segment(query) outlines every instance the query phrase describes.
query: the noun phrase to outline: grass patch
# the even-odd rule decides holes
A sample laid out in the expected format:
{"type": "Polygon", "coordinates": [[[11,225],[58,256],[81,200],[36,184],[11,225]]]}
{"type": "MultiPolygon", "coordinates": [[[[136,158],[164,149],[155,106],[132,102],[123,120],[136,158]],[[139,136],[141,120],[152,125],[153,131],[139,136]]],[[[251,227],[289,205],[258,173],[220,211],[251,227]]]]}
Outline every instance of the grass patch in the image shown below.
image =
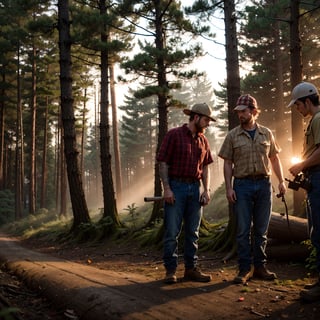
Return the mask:
{"type": "Polygon", "coordinates": [[[66,232],[70,228],[71,224],[71,220],[64,219],[60,219],[55,213],[44,210],[40,213],[35,215],[29,215],[26,217],[19,220],[8,223],[1,228],[4,232],[10,235],[15,236],[19,236],[24,238],[37,237],[55,237],[56,233],[66,232]]]}
{"type": "MultiPolygon", "coordinates": [[[[112,241],[120,245],[134,243],[142,247],[153,246],[161,250],[163,243],[163,228],[162,211],[159,218],[152,227],[145,227],[151,215],[153,207],[153,203],[146,203],[140,206],[133,203],[119,212],[119,216],[121,223],[120,227],[115,228],[110,218],[102,218],[101,209],[94,212],[90,212],[91,219],[90,223],[83,224],[78,228],[77,232],[70,233],[73,220],[72,214],[67,218],[61,218],[54,212],[49,212],[44,209],[39,210],[36,215],[29,215],[22,219],[5,224],[1,229],[6,233],[13,236],[17,236],[25,238],[35,238],[40,240],[69,244],[80,243],[88,245],[101,245],[105,240],[112,241]]],[[[230,244],[232,239],[227,239],[227,232],[229,209],[225,194],[225,188],[223,183],[212,195],[210,204],[204,208],[204,219],[200,230],[199,251],[203,252],[208,251],[213,251],[224,252],[230,249],[230,244]]],[[[312,255],[308,261],[310,270],[314,265],[314,258],[312,255]]],[[[182,246],[184,241],[184,235],[182,231],[179,241],[179,246],[182,246]]],[[[278,199],[278,205],[283,207],[283,203],[278,199]]]]}

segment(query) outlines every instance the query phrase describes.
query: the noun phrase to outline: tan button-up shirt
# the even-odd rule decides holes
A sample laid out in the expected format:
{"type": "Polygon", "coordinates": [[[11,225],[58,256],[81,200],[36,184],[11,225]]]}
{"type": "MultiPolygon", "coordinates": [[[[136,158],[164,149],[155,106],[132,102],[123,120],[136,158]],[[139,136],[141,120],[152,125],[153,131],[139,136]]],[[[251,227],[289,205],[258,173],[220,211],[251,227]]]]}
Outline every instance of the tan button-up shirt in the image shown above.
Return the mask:
{"type": "Polygon", "coordinates": [[[302,157],[305,159],[309,158],[313,152],[317,149],[317,147],[320,143],[320,112],[317,112],[310,120],[309,124],[305,133],[303,149],[302,157]]]}
{"type": "Polygon", "coordinates": [[[234,163],[233,170],[233,176],[237,178],[242,178],[249,175],[271,175],[271,169],[269,163],[269,158],[280,152],[280,148],[276,143],[271,130],[263,126],[257,124],[255,135],[253,140],[250,136],[241,126],[237,126],[228,133],[223,143],[218,155],[224,159],[230,160],[234,163]]]}

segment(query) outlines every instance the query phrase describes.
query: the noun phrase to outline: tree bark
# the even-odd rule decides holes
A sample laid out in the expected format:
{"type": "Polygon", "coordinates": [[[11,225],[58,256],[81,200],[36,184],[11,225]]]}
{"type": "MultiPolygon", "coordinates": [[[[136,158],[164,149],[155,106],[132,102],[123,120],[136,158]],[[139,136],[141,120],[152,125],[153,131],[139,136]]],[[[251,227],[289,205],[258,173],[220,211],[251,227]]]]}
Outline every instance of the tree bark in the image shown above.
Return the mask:
{"type": "MultiPolygon", "coordinates": [[[[226,43],[226,57],[227,79],[227,93],[229,130],[230,130],[237,126],[239,122],[233,110],[236,105],[237,100],[240,95],[240,79],[238,46],[236,24],[236,16],[234,0],[225,0],[224,3],[225,35],[226,43]]],[[[236,221],[235,216],[233,213],[233,206],[229,204],[229,218],[228,227],[225,229],[224,236],[220,238],[219,243],[222,247],[231,246],[231,256],[236,250],[236,244],[235,240],[236,234],[236,221]]]]}
{"type": "Polygon", "coordinates": [[[289,215],[289,224],[286,215],[273,212],[272,214],[268,231],[268,244],[266,248],[268,259],[276,259],[282,261],[288,261],[292,260],[297,261],[304,261],[310,254],[310,249],[302,242],[310,238],[309,237],[308,223],[307,219],[289,215]]]}
{"type": "Polygon", "coordinates": [[[237,35],[236,22],[236,16],[234,0],[224,0],[224,13],[225,29],[226,51],[226,59],[227,81],[227,93],[228,113],[229,131],[238,125],[238,118],[233,110],[236,105],[237,100],[240,95],[240,81],[239,60],[237,35]]]}
{"type": "MultiPolygon", "coordinates": [[[[158,137],[156,154],[157,154],[164,138],[164,137],[168,130],[168,122],[167,118],[168,108],[167,94],[168,90],[166,74],[166,68],[164,59],[160,54],[157,60],[158,80],[157,79],[159,88],[162,88],[161,93],[158,93],[158,104],[159,126],[159,130],[158,137]]],[[[155,17],[155,26],[156,32],[155,39],[156,49],[160,52],[162,52],[165,46],[165,32],[163,24],[163,14],[161,10],[161,6],[160,1],[154,1],[156,14],[155,17]]],[[[162,188],[159,171],[159,166],[156,161],[154,169],[154,195],[159,197],[162,193],[162,188]]],[[[152,213],[147,225],[152,225],[160,215],[160,210],[162,207],[161,203],[158,202],[154,202],[152,213]]]]}
{"type": "MultiPolygon", "coordinates": [[[[4,147],[5,146],[4,141],[4,136],[5,116],[5,112],[4,114],[5,104],[3,98],[0,102],[0,190],[4,190],[4,169],[5,171],[4,163],[4,156],[5,152],[4,147]]],[[[4,85],[1,90],[1,96],[5,98],[5,92],[4,85]]],[[[5,74],[3,74],[2,77],[2,82],[5,83],[5,74]]]]}
{"type": "Polygon", "coordinates": [[[298,261],[305,262],[305,260],[309,257],[310,253],[310,251],[307,246],[303,244],[293,243],[294,244],[290,243],[281,244],[277,243],[273,244],[274,243],[269,243],[266,248],[266,252],[268,259],[275,259],[278,261],[283,261],[287,262],[292,261],[298,261]]]}
{"type": "Polygon", "coordinates": [[[32,86],[31,109],[31,138],[30,155],[29,188],[29,214],[35,214],[36,208],[36,150],[36,100],[37,102],[36,95],[36,50],[35,45],[33,42],[32,63],[32,86]]]}
{"type": "Polygon", "coordinates": [[[279,145],[284,145],[288,139],[287,133],[286,132],[286,128],[284,120],[285,109],[284,104],[284,98],[283,82],[284,84],[283,75],[283,60],[280,45],[280,22],[275,20],[273,31],[274,29],[274,49],[275,53],[276,75],[276,92],[275,90],[276,98],[276,106],[277,110],[275,122],[276,130],[276,138],[279,145]]]}
{"type": "Polygon", "coordinates": [[[309,238],[308,229],[308,224],[307,219],[301,218],[295,216],[289,215],[289,224],[285,215],[282,215],[278,213],[273,212],[272,214],[268,231],[268,238],[276,239],[280,241],[284,241],[289,242],[293,241],[299,243],[309,238]]]}
{"type": "Polygon", "coordinates": [[[45,114],[44,125],[43,142],[42,163],[42,167],[41,172],[42,170],[41,179],[41,185],[40,204],[40,208],[46,208],[47,187],[47,179],[48,175],[47,166],[47,153],[48,133],[48,119],[49,99],[47,95],[46,100],[46,105],[45,114]]]}
{"type": "Polygon", "coordinates": [[[59,196],[60,202],[60,206],[59,216],[62,217],[66,217],[67,215],[67,180],[66,175],[67,177],[66,166],[66,162],[64,150],[63,129],[62,127],[60,131],[61,132],[60,137],[61,140],[60,145],[60,150],[59,154],[60,154],[59,158],[60,160],[58,164],[59,164],[59,170],[60,176],[59,174],[60,198],[59,196]]]}
{"type": "MultiPolygon", "coordinates": [[[[303,70],[301,52],[301,44],[299,26],[299,0],[291,0],[291,10],[290,33],[290,58],[291,68],[290,72],[291,80],[291,84],[292,88],[302,81],[303,75],[303,70]]],[[[301,116],[295,107],[291,107],[291,123],[292,145],[292,154],[297,157],[301,154],[303,131],[303,120],[301,116]]],[[[301,189],[297,192],[294,192],[293,198],[294,204],[294,214],[297,216],[304,216],[303,208],[302,204],[304,200],[304,193],[301,189]]]]}
{"type": "MultiPolygon", "coordinates": [[[[103,216],[104,218],[109,217],[111,218],[113,226],[120,226],[120,221],[118,215],[116,204],[112,174],[111,161],[110,146],[109,119],[108,108],[109,104],[108,97],[108,51],[106,47],[101,50],[100,56],[101,62],[101,99],[100,110],[101,114],[100,123],[100,146],[101,168],[102,180],[104,209],[103,216]]],[[[108,36],[107,27],[104,25],[104,29],[101,33],[101,42],[108,46],[108,36]]],[[[107,14],[106,4],[106,0],[99,0],[100,14],[103,16],[107,14]]]]}
{"type": "Polygon", "coordinates": [[[16,147],[15,154],[16,152],[15,161],[15,167],[16,165],[15,172],[16,176],[15,177],[15,218],[18,219],[22,218],[23,210],[23,199],[24,201],[23,192],[23,184],[24,180],[23,167],[23,133],[22,110],[21,96],[20,71],[20,46],[18,42],[17,55],[17,71],[18,69],[17,76],[17,111],[16,134],[16,147]]]}
{"type": "Polygon", "coordinates": [[[72,89],[71,64],[71,42],[70,31],[69,8],[69,4],[68,0],[58,0],[58,20],[59,38],[60,60],[60,76],[61,98],[61,114],[63,127],[65,159],[66,159],[68,180],[73,214],[73,223],[72,230],[75,230],[80,224],[90,222],[89,214],[83,188],[81,174],[78,161],[79,153],[76,148],[75,117],[74,115],[72,89]]]}
{"type": "Polygon", "coordinates": [[[117,203],[121,203],[122,180],[121,169],[121,165],[120,148],[119,143],[118,124],[117,113],[116,94],[115,90],[114,69],[114,65],[112,62],[109,67],[110,73],[110,91],[111,97],[112,119],[112,123],[113,141],[114,159],[115,169],[116,189],[116,193],[117,203]]]}

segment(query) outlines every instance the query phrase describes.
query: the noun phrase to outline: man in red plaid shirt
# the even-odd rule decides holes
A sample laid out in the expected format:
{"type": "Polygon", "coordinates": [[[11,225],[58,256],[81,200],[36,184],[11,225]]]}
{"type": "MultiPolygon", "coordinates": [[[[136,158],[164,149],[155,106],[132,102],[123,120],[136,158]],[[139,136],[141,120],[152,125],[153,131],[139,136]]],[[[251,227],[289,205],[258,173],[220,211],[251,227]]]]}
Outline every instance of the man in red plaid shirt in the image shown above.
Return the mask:
{"type": "Polygon", "coordinates": [[[185,268],[184,279],[199,282],[207,282],[211,281],[211,276],[201,272],[197,265],[197,256],[199,233],[202,214],[202,206],[208,204],[210,200],[210,174],[208,165],[213,162],[208,141],[204,134],[205,129],[208,127],[211,121],[216,121],[212,116],[212,109],[205,103],[201,103],[193,105],[192,109],[184,109],[184,113],[189,116],[189,123],[177,128],[171,129],[166,135],[163,141],[157,156],[157,160],[159,164],[159,171],[163,186],[165,203],[164,208],[164,225],[165,229],[164,238],[164,252],[163,259],[166,272],[164,283],[171,284],[177,282],[176,270],[178,265],[178,240],[183,224],[185,237],[184,244],[184,264],[185,268]],[[200,194],[200,187],[202,181],[203,192],[200,194]]]}

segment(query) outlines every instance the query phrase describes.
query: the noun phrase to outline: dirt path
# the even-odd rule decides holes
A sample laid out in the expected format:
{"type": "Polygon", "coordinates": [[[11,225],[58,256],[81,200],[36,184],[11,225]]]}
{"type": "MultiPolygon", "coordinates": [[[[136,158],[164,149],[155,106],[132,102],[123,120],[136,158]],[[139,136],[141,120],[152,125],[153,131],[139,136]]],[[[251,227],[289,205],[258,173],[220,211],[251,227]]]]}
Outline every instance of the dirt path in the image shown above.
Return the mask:
{"type": "MultiPolygon", "coordinates": [[[[279,275],[276,282],[250,281],[248,286],[234,285],[232,280],[236,273],[236,262],[232,261],[227,264],[222,263],[220,257],[208,254],[201,256],[201,268],[213,275],[213,282],[203,284],[180,281],[174,285],[166,285],[162,284],[163,270],[159,252],[144,250],[132,247],[124,248],[113,246],[82,247],[78,246],[61,246],[31,241],[21,242],[10,238],[0,237],[0,260],[5,261],[8,268],[24,280],[29,287],[38,290],[60,310],[73,310],[79,319],[111,320],[116,319],[157,319],[161,320],[174,319],[235,319],[244,320],[267,318],[272,319],[317,319],[320,308],[320,302],[304,305],[299,300],[299,292],[306,282],[312,280],[303,265],[272,262],[268,266],[279,275]]],[[[179,269],[179,276],[183,275],[182,265],[179,269]]]]}

